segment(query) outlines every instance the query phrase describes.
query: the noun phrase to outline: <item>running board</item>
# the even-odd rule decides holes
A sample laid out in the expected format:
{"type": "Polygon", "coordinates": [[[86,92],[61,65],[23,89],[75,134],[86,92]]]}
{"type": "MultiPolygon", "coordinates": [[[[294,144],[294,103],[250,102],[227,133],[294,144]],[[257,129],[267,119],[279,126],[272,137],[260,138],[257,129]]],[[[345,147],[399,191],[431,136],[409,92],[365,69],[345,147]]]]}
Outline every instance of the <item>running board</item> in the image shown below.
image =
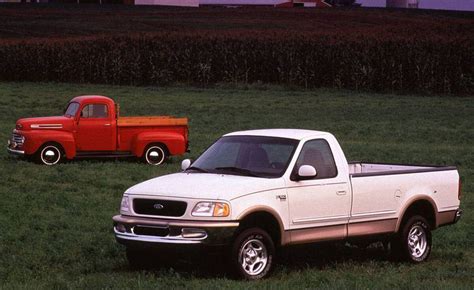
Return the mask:
{"type": "Polygon", "coordinates": [[[128,157],[136,157],[132,152],[116,151],[83,151],[81,152],[77,152],[75,158],[94,158],[98,157],[103,158],[107,158],[128,157]]]}

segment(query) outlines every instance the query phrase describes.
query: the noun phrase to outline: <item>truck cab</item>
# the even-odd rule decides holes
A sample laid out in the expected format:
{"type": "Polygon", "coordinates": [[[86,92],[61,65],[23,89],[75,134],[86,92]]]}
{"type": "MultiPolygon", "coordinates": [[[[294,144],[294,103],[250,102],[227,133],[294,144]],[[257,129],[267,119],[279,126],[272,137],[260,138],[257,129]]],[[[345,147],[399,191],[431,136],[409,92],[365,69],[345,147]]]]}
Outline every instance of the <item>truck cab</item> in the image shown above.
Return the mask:
{"type": "Polygon", "coordinates": [[[174,118],[167,116],[137,117],[120,117],[117,104],[110,98],[103,96],[79,96],[72,99],[67,105],[63,116],[51,117],[27,118],[18,120],[7,148],[9,153],[33,158],[41,164],[52,165],[59,163],[62,159],[71,159],[85,157],[135,157],[142,158],[147,163],[156,165],[161,164],[171,155],[180,155],[187,151],[188,138],[187,118],[174,118]]]}

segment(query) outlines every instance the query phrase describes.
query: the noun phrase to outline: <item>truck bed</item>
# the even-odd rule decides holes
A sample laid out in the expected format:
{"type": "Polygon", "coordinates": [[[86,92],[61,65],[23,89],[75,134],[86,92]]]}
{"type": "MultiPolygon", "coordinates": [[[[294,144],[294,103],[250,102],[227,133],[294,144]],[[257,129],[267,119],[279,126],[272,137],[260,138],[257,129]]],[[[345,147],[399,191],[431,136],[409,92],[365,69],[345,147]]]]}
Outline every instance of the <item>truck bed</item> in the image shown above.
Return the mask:
{"type": "Polygon", "coordinates": [[[386,175],[395,174],[402,174],[422,172],[440,171],[451,170],[456,170],[456,167],[452,166],[445,166],[423,165],[399,164],[375,163],[367,163],[356,161],[350,161],[349,164],[349,172],[353,177],[364,176],[386,175]]]}
{"type": "Polygon", "coordinates": [[[188,118],[176,118],[168,116],[150,116],[148,117],[119,117],[117,121],[117,127],[126,127],[147,126],[171,126],[188,125],[188,118]]]}

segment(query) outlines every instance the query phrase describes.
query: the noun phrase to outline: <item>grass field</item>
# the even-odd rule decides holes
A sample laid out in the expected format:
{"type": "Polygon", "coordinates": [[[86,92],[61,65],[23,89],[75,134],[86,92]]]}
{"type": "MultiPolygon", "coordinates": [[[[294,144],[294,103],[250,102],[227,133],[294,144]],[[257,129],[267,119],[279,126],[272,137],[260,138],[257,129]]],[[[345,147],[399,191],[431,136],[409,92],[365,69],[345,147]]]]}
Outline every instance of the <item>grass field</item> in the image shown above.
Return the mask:
{"type": "Polygon", "coordinates": [[[17,118],[59,114],[70,97],[81,94],[105,94],[120,102],[122,115],[170,114],[190,117],[190,144],[192,152],[185,157],[195,157],[214,139],[229,131],[254,128],[305,128],[330,131],[340,140],[349,160],[357,160],[457,165],[464,180],[462,205],[466,214],[457,225],[442,228],[434,232],[434,248],[429,262],[416,266],[390,262],[383,258],[383,252],[377,248],[366,250],[339,246],[329,248],[318,246],[293,250],[291,257],[282,261],[271,278],[254,283],[230,280],[218,264],[202,268],[185,261],[174,266],[147,272],[129,271],[123,247],[116,243],[113,235],[111,217],[117,213],[122,193],[131,185],[152,177],[177,171],[183,157],[173,158],[170,163],[160,167],[152,167],[133,161],[75,161],[52,167],[45,167],[10,157],[4,150],[0,151],[0,288],[181,288],[350,288],[388,289],[393,288],[472,288],[474,284],[474,229],[474,197],[474,105],[473,98],[383,95],[334,90],[294,90],[278,87],[220,87],[209,89],[186,87],[159,88],[29,83],[0,83],[0,139],[6,143],[17,118]]]}

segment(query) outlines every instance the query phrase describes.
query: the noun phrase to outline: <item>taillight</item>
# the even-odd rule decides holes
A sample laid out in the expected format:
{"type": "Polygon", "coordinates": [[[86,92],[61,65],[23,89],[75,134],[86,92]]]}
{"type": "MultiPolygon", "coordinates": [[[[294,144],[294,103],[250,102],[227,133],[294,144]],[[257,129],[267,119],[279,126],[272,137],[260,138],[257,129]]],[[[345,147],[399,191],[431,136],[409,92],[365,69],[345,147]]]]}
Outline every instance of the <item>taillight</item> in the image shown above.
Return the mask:
{"type": "Polygon", "coordinates": [[[458,189],[458,199],[461,200],[462,192],[462,182],[461,178],[459,178],[458,189]]]}

